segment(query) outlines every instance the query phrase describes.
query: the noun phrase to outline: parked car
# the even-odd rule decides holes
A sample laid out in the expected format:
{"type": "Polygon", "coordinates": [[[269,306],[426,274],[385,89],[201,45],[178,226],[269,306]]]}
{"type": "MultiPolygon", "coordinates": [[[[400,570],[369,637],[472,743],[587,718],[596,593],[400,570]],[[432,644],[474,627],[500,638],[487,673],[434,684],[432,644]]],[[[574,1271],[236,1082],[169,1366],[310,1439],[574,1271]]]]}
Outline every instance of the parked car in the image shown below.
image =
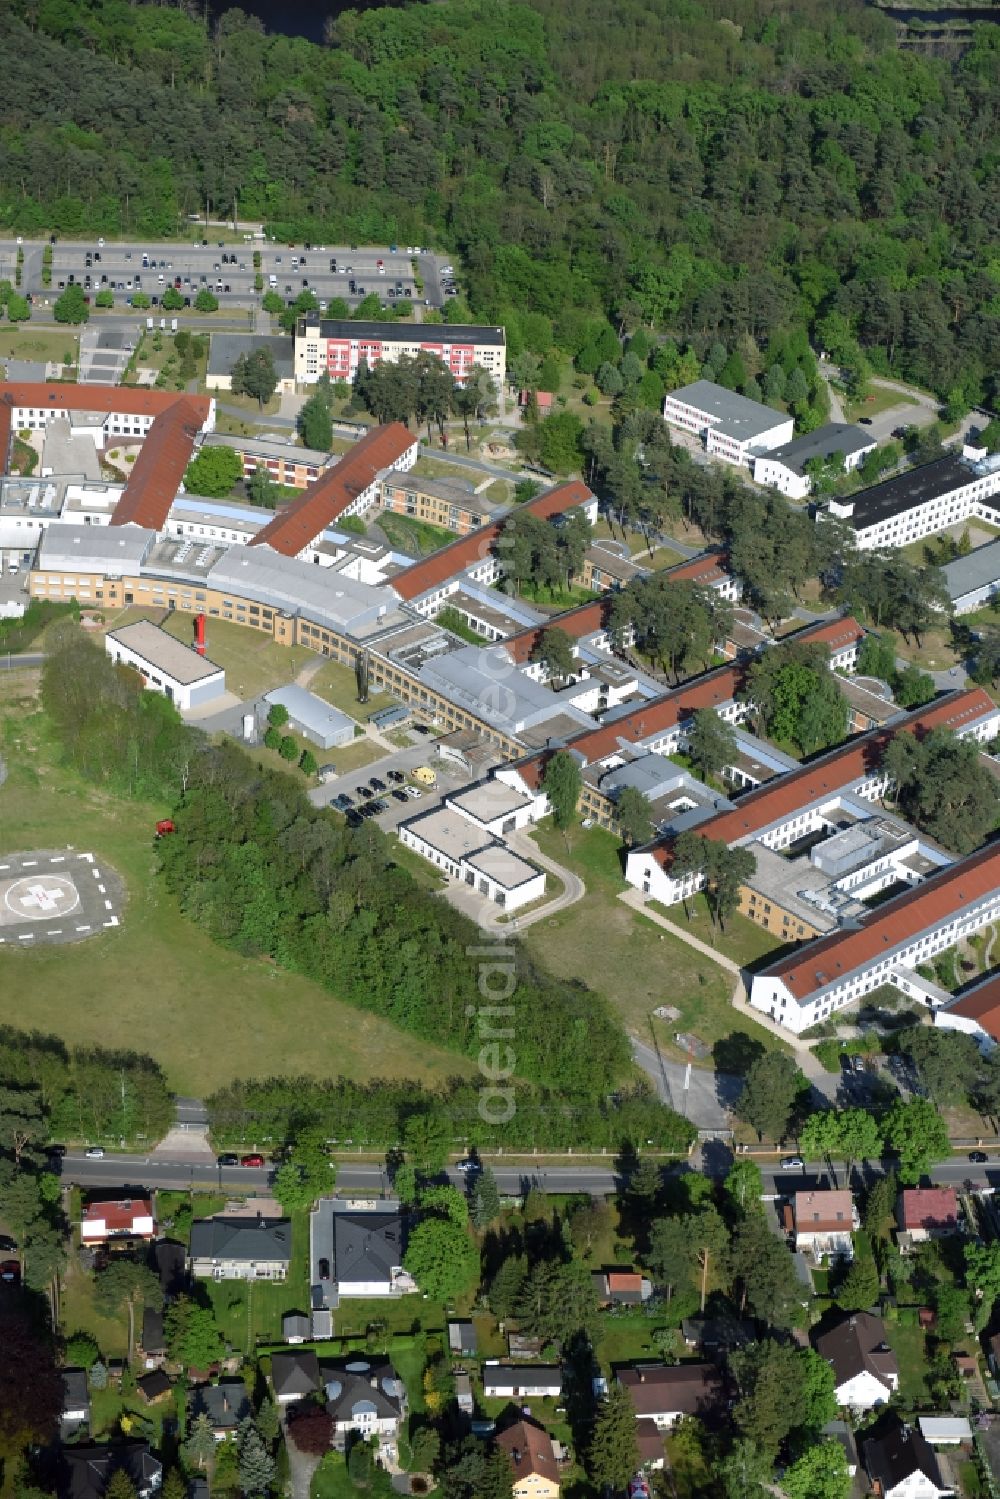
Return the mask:
{"type": "Polygon", "coordinates": [[[968,1153],[968,1159],[970,1163],[982,1164],[987,1163],[988,1159],[986,1152],[979,1150],[975,1150],[968,1153]]]}
{"type": "Polygon", "coordinates": [[[408,798],[413,799],[419,799],[423,794],[419,787],[408,785],[403,788],[408,798]]]}
{"type": "Polygon", "coordinates": [[[235,1167],[239,1165],[239,1157],[234,1153],[224,1153],[217,1156],[217,1165],[220,1167],[235,1167]]]}
{"type": "Polygon", "coordinates": [[[482,1166],[480,1162],[470,1158],[458,1160],[453,1169],[463,1174],[474,1174],[482,1171],[482,1166]]]}
{"type": "Polygon", "coordinates": [[[251,1153],[240,1157],[240,1165],[244,1167],[253,1167],[258,1168],[263,1167],[265,1163],[263,1155],[258,1153],[251,1153]]]}
{"type": "Polygon", "coordinates": [[[790,1156],[781,1159],[780,1164],[780,1168],[785,1171],[794,1170],[804,1170],[805,1164],[802,1158],[795,1156],[790,1156]]]}
{"type": "Polygon", "coordinates": [[[392,797],[399,802],[406,802],[408,799],[406,792],[397,786],[391,793],[392,797]]]}
{"type": "Polygon", "coordinates": [[[0,1253],[9,1254],[17,1253],[17,1243],[13,1238],[7,1235],[0,1235],[0,1253]]]}
{"type": "Polygon", "coordinates": [[[859,424],[869,426],[873,425],[873,419],[866,417],[859,417],[859,424]]]}
{"type": "Polygon", "coordinates": [[[104,1159],[106,1153],[104,1148],[99,1146],[88,1147],[85,1151],[85,1157],[93,1159],[104,1159]]]}
{"type": "Polygon", "coordinates": [[[397,769],[392,769],[386,772],[388,780],[397,784],[401,784],[405,780],[405,776],[403,772],[397,769]]]}
{"type": "Polygon", "coordinates": [[[372,777],[370,784],[373,790],[379,792],[383,792],[387,789],[386,784],[384,781],[377,777],[372,777]]]}
{"type": "Polygon", "coordinates": [[[328,1258],[324,1257],[318,1261],[319,1277],[320,1280],[330,1280],[330,1262],[328,1258]]]}

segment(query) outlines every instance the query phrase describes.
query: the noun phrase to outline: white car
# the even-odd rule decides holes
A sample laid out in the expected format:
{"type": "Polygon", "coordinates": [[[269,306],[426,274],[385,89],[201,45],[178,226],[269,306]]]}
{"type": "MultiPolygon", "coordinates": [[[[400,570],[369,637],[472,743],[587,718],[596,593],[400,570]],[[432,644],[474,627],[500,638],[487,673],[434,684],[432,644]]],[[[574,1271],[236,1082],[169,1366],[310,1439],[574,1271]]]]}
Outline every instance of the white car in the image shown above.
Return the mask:
{"type": "Polygon", "coordinates": [[[780,1169],[784,1171],[797,1170],[804,1170],[805,1164],[803,1159],[797,1156],[791,1156],[780,1159],[780,1169]]]}
{"type": "Polygon", "coordinates": [[[464,1159],[457,1162],[454,1169],[458,1172],[464,1174],[471,1174],[480,1172],[482,1169],[480,1162],[470,1159],[464,1159]]]}
{"type": "Polygon", "coordinates": [[[423,794],[421,789],[413,785],[408,785],[402,788],[405,791],[406,795],[412,799],[419,799],[423,794]]]}
{"type": "Polygon", "coordinates": [[[105,1151],[103,1147],[97,1146],[92,1147],[88,1147],[85,1152],[85,1157],[93,1159],[101,1159],[105,1158],[105,1151]]]}

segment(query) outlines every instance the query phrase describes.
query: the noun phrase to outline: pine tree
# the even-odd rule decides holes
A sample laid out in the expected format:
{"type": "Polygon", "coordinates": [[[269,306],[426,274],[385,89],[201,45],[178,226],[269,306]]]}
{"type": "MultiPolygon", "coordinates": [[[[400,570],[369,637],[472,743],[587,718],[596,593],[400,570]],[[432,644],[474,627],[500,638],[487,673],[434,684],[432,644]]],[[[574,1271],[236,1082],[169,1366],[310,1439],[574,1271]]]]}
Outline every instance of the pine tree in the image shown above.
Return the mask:
{"type": "Polygon", "coordinates": [[[591,1478],[599,1488],[623,1489],[639,1467],[639,1457],[635,1432],[635,1411],[628,1393],[624,1387],[614,1383],[598,1408],[589,1453],[589,1470],[591,1478]]]}
{"type": "Polygon", "coordinates": [[[105,1490],[105,1499],[137,1499],[136,1488],[128,1474],[124,1469],[118,1469],[112,1473],[105,1490]]]}
{"type": "Polygon", "coordinates": [[[475,1229],[482,1229],[499,1217],[500,1211],[500,1198],[495,1176],[490,1167],[485,1167],[475,1182],[472,1195],[471,1219],[475,1229]]]}
{"type": "Polygon", "coordinates": [[[216,1451],[216,1444],[210,1419],[206,1412],[202,1412],[195,1419],[183,1448],[184,1458],[188,1465],[203,1470],[208,1464],[216,1451]]]}
{"type": "Polygon", "coordinates": [[[266,1494],[274,1481],[275,1464],[257,1428],[249,1423],[242,1435],[239,1446],[239,1474],[240,1488],[245,1496],[266,1494]]]}
{"type": "Polygon", "coordinates": [[[628,1183],[628,1195],[637,1208],[648,1212],[652,1210],[661,1187],[661,1170],[652,1160],[640,1157],[628,1183]]]}
{"type": "Polygon", "coordinates": [[[179,1469],[173,1466],[167,1473],[163,1481],[161,1492],[163,1499],[186,1499],[187,1493],[187,1486],[179,1469]]]}
{"type": "Polygon", "coordinates": [[[257,1415],[257,1429],[266,1443],[273,1446],[280,1432],[280,1419],[276,1405],[271,1399],[265,1398],[262,1402],[257,1415]]]}

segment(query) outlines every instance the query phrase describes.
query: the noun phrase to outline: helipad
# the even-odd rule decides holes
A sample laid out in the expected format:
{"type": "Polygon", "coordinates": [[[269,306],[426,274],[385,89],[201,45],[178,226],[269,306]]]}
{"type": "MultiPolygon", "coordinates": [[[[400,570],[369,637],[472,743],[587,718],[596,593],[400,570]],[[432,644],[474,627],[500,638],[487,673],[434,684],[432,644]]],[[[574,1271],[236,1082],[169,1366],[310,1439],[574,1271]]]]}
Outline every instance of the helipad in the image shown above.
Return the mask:
{"type": "Polygon", "coordinates": [[[119,926],[124,890],[120,877],[91,853],[71,850],[41,851],[0,856],[0,946],[28,947],[40,944],[76,941],[119,926]]]}

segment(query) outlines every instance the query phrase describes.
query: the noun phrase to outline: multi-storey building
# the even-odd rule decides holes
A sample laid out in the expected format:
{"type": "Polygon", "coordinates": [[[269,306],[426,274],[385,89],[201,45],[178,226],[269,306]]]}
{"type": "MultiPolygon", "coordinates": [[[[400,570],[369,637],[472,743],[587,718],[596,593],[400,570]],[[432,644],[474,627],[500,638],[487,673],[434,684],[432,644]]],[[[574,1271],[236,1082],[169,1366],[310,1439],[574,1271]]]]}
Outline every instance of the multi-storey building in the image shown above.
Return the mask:
{"type": "Polygon", "coordinates": [[[1000,517],[1000,455],[984,458],[974,456],[976,450],[964,450],[962,456],[949,455],[903,473],[853,495],[830,500],[828,514],[847,522],[854,532],[855,546],[861,550],[900,548],[952,525],[979,519],[995,525],[1000,517]]]}
{"type": "Polygon", "coordinates": [[[663,416],[667,423],[703,440],[708,453],[730,463],[748,465],[755,454],[767,452],[791,441],[794,430],[793,418],[707,380],[701,379],[668,394],[664,401],[663,416]]]}
{"type": "Polygon", "coordinates": [[[244,478],[249,478],[257,469],[263,469],[274,483],[287,487],[304,489],[329,468],[337,463],[337,456],[322,451],[303,448],[278,439],[255,436],[236,436],[214,433],[204,439],[202,447],[226,447],[237,453],[242,461],[244,478]]]}
{"type": "Polygon", "coordinates": [[[469,483],[451,480],[438,480],[394,470],[383,477],[379,487],[379,501],[385,510],[439,526],[462,536],[478,529],[500,515],[509,507],[502,502],[491,501],[469,483]]]}
{"type": "Polygon", "coordinates": [[[440,358],[457,382],[463,382],[474,364],[485,369],[498,389],[502,388],[506,375],[505,328],[477,325],[423,324],[324,319],[308,315],[299,319],[295,333],[295,374],[297,383],[316,383],[324,372],[333,381],[352,382],[361,364],[370,368],[384,360],[392,362],[424,352],[440,358]]]}
{"type": "Polygon", "coordinates": [[[753,478],[758,483],[775,488],[792,499],[804,499],[812,492],[813,482],[805,466],[813,460],[828,461],[838,457],[843,458],[844,472],[849,473],[859,467],[865,456],[876,448],[873,437],[861,427],[840,423],[831,423],[795,438],[791,441],[753,458],[753,478]]]}

